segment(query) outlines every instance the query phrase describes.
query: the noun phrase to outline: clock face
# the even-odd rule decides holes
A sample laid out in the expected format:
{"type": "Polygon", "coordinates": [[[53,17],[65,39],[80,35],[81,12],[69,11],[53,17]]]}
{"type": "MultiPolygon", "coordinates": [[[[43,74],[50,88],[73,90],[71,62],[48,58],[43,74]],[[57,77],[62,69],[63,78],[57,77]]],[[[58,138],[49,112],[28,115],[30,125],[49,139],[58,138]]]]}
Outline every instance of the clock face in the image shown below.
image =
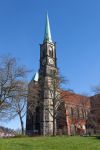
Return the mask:
{"type": "Polygon", "coordinates": [[[54,60],[50,58],[49,60],[49,64],[54,64],[54,60]]]}

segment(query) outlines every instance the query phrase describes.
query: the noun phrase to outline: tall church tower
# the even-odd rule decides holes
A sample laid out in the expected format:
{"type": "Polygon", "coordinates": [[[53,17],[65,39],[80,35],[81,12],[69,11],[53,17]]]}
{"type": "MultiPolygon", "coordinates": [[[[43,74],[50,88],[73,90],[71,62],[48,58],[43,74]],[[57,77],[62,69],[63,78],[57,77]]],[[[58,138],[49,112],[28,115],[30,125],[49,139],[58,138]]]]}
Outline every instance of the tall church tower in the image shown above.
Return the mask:
{"type": "Polygon", "coordinates": [[[52,96],[50,92],[51,84],[51,82],[53,78],[53,74],[56,72],[57,72],[56,51],[56,47],[55,43],[53,43],[51,35],[49,20],[48,15],[46,17],[46,23],[45,28],[44,39],[42,44],[40,44],[40,60],[39,77],[38,79],[36,74],[35,76],[29,85],[29,94],[27,104],[27,108],[26,127],[26,134],[31,135],[35,133],[43,135],[52,135],[53,133],[53,118],[51,114],[53,114],[53,100],[52,96]],[[38,96],[36,95],[38,92],[36,94],[35,88],[38,84],[39,86],[39,92],[38,96]],[[31,110],[29,109],[32,104],[31,110]],[[36,81],[35,79],[36,77],[36,81]]]}
{"type": "Polygon", "coordinates": [[[49,20],[48,16],[47,14],[46,21],[45,30],[43,44],[40,45],[40,61],[39,78],[39,82],[41,91],[40,98],[40,107],[42,103],[42,107],[43,106],[41,110],[41,114],[39,115],[43,115],[39,118],[41,118],[40,125],[40,130],[41,134],[46,135],[52,135],[53,133],[53,118],[51,114],[52,112],[53,114],[53,105],[52,96],[49,89],[51,88],[51,84],[50,83],[53,77],[53,75],[57,70],[56,53],[56,47],[55,43],[53,43],[51,35],[49,20]]]}

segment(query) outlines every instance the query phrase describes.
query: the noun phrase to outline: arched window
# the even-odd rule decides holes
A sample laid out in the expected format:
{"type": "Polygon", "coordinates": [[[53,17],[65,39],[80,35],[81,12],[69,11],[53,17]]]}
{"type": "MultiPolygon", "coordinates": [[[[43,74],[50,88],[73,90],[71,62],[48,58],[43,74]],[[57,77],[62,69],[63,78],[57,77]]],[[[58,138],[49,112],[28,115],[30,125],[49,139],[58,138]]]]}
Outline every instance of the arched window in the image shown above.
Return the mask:
{"type": "Polygon", "coordinates": [[[52,57],[53,57],[53,51],[51,47],[49,50],[49,56],[52,57]]]}
{"type": "Polygon", "coordinates": [[[40,107],[38,105],[36,108],[36,112],[35,125],[35,130],[37,130],[37,133],[40,134],[40,107]]]}
{"type": "Polygon", "coordinates": [[[82,117],[84,118],[84,109],[83,108],[81,109],[82,113],[82,117]]]}
{"type": "Polygon", "coordinates": [[[73,118],[73,108],[71,106],[71,115],[73,118]]]}
{"type": "Polygon", "coordinates": [[[45,57],[46,50],[44,48],[41,52],[41,56],[42,58],[45,57]]]}
{"type": "Polygon", "coordinates": [[[79,108],[77,108],[77,115],[78,119],[80,116],[79,112],[79,108]]]}

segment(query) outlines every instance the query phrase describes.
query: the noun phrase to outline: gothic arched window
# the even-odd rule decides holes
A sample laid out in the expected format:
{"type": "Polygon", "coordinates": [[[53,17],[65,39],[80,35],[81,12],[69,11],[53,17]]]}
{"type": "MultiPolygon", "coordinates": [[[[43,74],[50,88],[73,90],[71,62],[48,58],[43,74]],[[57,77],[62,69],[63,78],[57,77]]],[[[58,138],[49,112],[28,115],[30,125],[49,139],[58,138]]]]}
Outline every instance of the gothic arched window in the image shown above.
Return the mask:
{"type": "Polygon", "coordinates": [[[84,118],[84,109],[83,108],[81,109],[82,113],[82,117],[84,118]]]}
{"type": "Polygon", "coordinates": [[[72,106],[71,109],[71,115],[73,118],[73,112],[74,114],[72,106]]]}
{"type": "Polygon", "coordinates": [[[45,57],[45,48],[42,53],[42,57],[45,57]]]}
{"type": "Polygon", "coordinates": [[[77,115],[78,119],[80,116],[79,112],[79,108],[77,108],[77,115]]]}
{"type": "Polygon", "coordinates": [[[49,56],[52,57],[53,57],[53,52],[52,48],[49,48],[49,56]]]}

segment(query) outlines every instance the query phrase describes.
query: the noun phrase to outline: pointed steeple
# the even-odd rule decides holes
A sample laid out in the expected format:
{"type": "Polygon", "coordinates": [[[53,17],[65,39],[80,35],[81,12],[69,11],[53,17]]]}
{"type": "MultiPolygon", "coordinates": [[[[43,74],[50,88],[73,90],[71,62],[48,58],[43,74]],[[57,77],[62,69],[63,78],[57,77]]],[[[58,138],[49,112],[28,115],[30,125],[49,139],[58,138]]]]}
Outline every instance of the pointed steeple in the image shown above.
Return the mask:
{"type": "Polygon", "coordinates": [[[45,30],[44,37],[44,42],[48,42],[46,41],[51,42],[52,42],[51,34],[50,27],[48,14],[47,13],[46,20],[45,30]]]}
{"type": "Polygon", "coordinates": [[[38,82],[39,77],[39,73],[37,71],[32,79],[33,81],[38,82]]]}

